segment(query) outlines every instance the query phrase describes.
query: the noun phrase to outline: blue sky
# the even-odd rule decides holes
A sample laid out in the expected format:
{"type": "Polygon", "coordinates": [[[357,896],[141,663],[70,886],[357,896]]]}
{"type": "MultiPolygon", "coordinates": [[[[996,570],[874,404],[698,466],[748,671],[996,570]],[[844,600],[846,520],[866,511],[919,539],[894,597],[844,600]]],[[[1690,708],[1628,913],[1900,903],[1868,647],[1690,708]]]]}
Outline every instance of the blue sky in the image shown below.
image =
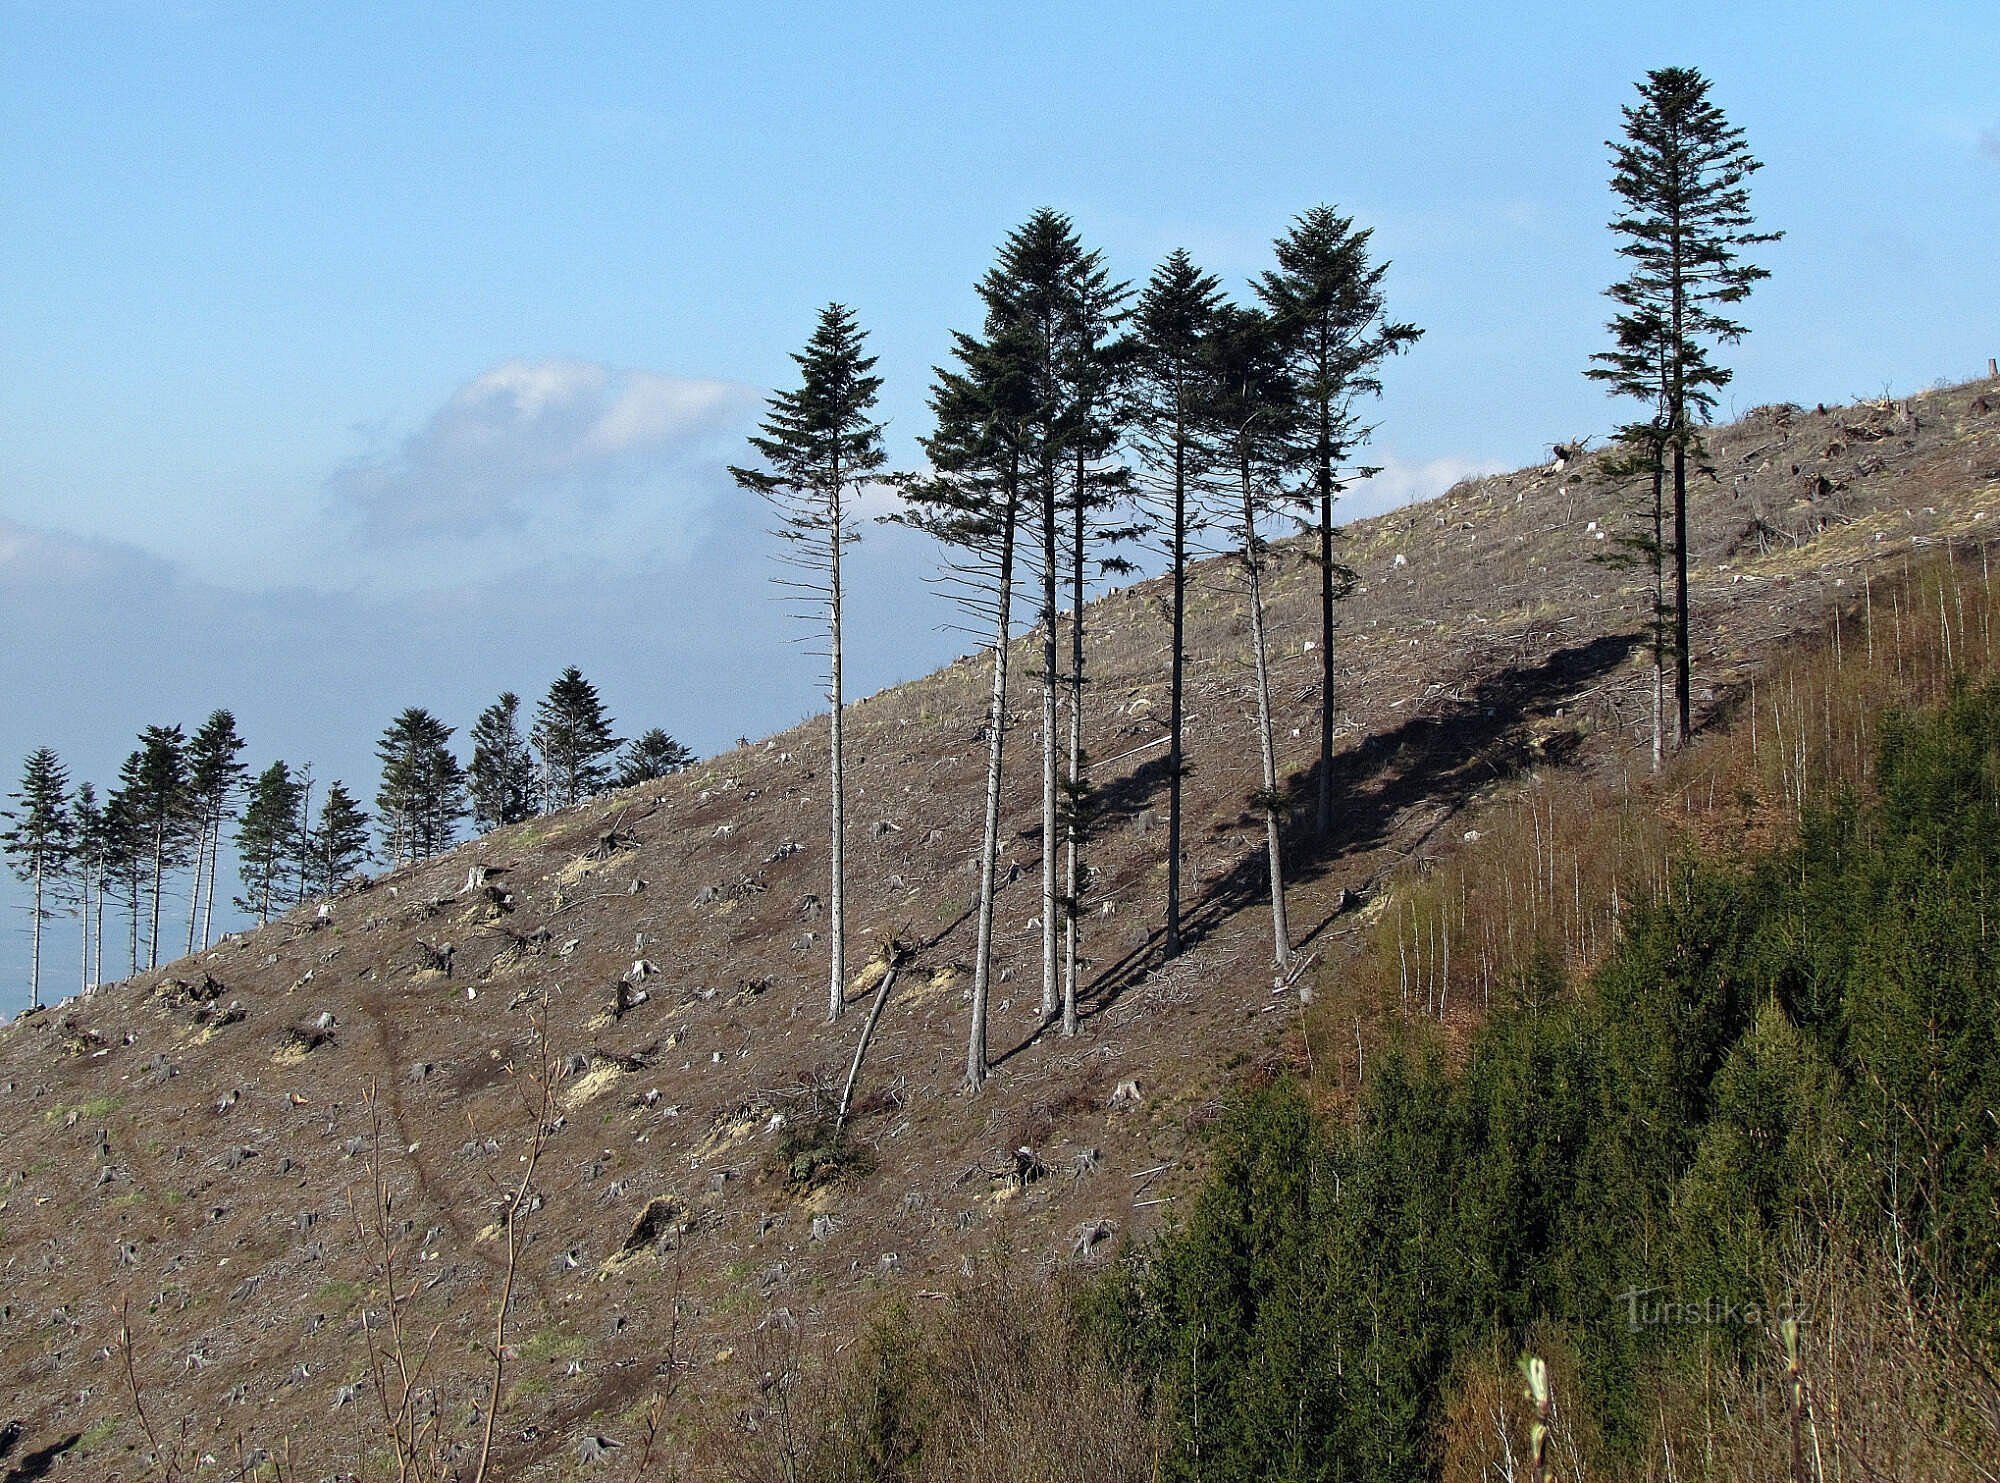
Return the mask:
{"type": "MultiPolygon", "coordinates": [[[[770,5],[325,5],[0,1],[0,696],[0,770],[43,742],[104,783],[141,725],[235,708],[259,763],[279,754],[372,794],[371,741],[395,709],[424,703],[461,727],[502,687],[535,697],[567,662],[593,676],[626,729],[660,723],[703,751],[801,718],[817,704],[811,658],[782,640],[756,508],[721,472],[824,301],[852,303],[873,335],[899,460],[923,428],[923,392],[998,238],[1036,206],[1059,206],[1122,275],[1137,279],[1179,245],[1234,285],[1259,270],[1291,214],[1329,201],[1374,228],[1393,310],[1428,333],[1388,374],[1375,455],[1389,472],[1356,509],[1435,491],[1468,469],[1524,463],[1556,438],[1608,429],[1618,412],[1579,372],[1602,338],[1603,286],[1615,276],[1604,142],[1648,66],[1698,65],[1768,167],[1754,181],[1759,214],[1780,229],[1726,404],[1852,397],[1974,375],[1999,348],[1994,242],[2000,242],[2000,15],[1989,5],[770,5]]],[[[927,669],[963,646],[919,580],[929,557],[911,538],[882,534],[864,555],[853,661],[863,691],[927,669]]],[[[24,922],[0,922],[0,1013],[19,1001],[24,922]]]]}

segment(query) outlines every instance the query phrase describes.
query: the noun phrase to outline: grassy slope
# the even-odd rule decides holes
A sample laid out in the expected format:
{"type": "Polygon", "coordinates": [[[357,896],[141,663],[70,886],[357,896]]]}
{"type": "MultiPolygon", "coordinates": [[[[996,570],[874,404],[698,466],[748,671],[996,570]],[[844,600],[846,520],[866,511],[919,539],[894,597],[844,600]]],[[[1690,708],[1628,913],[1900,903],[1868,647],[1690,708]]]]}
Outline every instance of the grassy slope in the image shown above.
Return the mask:
{"type": "MultiPolygon", "coordinates": [[[[1229,569],[1203,569],[1192,609],[1189,893],[1195,946],[1177,965],[1156,967],[1164,621],[1155,583],[1110,596],[1093,610],[1091,745],[1107,807],[1088,922],[1089,1018],[1078,1040],[1035,1039],[1034,748],[1025,709],[1009,772],[1009,852],[1022,877],[1004,893],[993,1041],[1002,1072],[979,1099],[957,1094],[979,781],[982,666],[969,660],[856,705],[850,729],[854,941],[897,931],[927,943],[883,1026],[856,1131],[876,1154],[873,1174],[801,1201],[776,1176],[774,1114],[796,1120],[849,1054],[859,1021],[820,1026],[807,894],[821,891],[824,733],[812,725],[725,755],[678,779],[510,829],[342,896],[321,928],[303,915],[0,1032],[0,1222],[6,1303],[0,1371],[33,1446],[98,1425],[92,1474],[115,1475],[138,1437],[109,1347],[129,1294],[141,1381],[156,1418],[187,1414],[209,1451],[295,1432],[320,1471],[361,1450],[367,1403],[329,1409],[366,1367],[359,1323],[368,1276],[346,1209],[366,1164],[365,1088],[380,1084],[385,1164],[445,1378],[472,1373],[499,1264],[491,1211],[534,1122],[522,1089],[541,1000],[565,1074],[512,1326],[520,1348],[498,1437],[512,1477],[559,1471],[583,1431],[629,1439],[672,1339],[685,1394],[749,1393],[791,1318],[832,1342],[878,1290],[937,1295],[992,1261],[1072,1262],[1080,1227],[1145,1232],[1189,1183],[1190,1135],[1243,1061],[1299,1054],[1297,999],[1270,990],[1249,740],[1247,619],[1229,569]],[[678,1203],[674,1248],[611,1261],[653,1196],[678,1203]],[[641,955],[657,966],[645,1005],[612,1022],[611,986],[641,955]],[[245,1013],[220,1028],[173,986],[206,976],[245,1013]],[[497,917],[465,883],[471,864],[505,867],[512,909],[497,917]],[[994,1174],[1026,1143],[1056,1172],[1023,1190],[994,1174]],[[332,1040],[301,1054],[286,1031],[331,1013],[332,1040]],[[419,943],[454,945],[452,977],[423,968],[419,943]],[[1114,1111],[1108,1093],[1130,1078],[1143,1100],[1114,1111]],[[637,847],[587,857],[613,831],[637,847]]],[[[1295,929],[1321,957],[1313,1043],[1325,1049],[1387,982],[1385,924],[1413,906],[1394,981],[1402,993],[1431,882],[1402,887],[1479,830],[1520,827],[1519,782],[1563,756],[1573,787],[1617,777],[1647,721],[1637,581],[1598,562],[1616,500],[1586,470],[1502,475],[1351,529],[1343,556],[1362,580],[1343,612],[1339,838],[1317,855],[1299,845],[1295,929]]],[[[1698,709],[1744,695],[1787,637],[1825,632],[1826,614],[1928,546],[1977,540],[2000,509],[2000,390],[1986,382],[1890,406],[1752,419],[1718,432],[1695,512],[1698,709]]],[[[1440,1018],[1476,1014],[1505,923],[1564,897],[1556,862],[1522,906],[1464,878],[1458,967],[1423,979],[1440,1018]]],[[[1301,563],[1275,583],[1282,761],[1303,768],[1313,755],[1313,577],[1301,563]]],[[[1590,909],[1578,903],[1564,942],[1592,953],[1590,909]]],[[[448,1416],[461,1418],[472,1393],[447,1382],[448,1416]]]]}

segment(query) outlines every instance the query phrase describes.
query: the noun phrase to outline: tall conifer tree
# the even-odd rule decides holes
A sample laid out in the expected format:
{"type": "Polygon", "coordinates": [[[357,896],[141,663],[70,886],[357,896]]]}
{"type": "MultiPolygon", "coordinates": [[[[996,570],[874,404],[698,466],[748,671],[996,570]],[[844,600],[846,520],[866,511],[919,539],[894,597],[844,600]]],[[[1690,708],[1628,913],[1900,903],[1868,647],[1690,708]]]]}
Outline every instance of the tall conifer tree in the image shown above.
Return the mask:
{"type": "Polygon", "coordinates": [[[1652,418],[1622,430],[1627,442],[1653,453],[1670,471],[1675,593],[1673,607],[1678,742],[1685,743],[1691,730],[1691,651],[1689,642],[1687,464],[1731,371],[1712,360],[1711,347],[1738,342],[1748,330],[1724,311],[1743,300],[1768,271],[1742,260],[1742,249],[1778,240],[1780,233],[1755,231],[1746,182],[1762,166],[1748,151],[1743,135],[1709,99],[1709,81],[1695,69],[1672,67],[1652,70],[1638,87],[1639,103],[1623,109],[1625,139],[1612,142],[1612,188],[1623,208],[1611,226],[1633,271],[1606,292],[1621,309],[1611,322],[1614,349],[1596,354],[1589,375],[1652,408],[1652,418]]]}
{"type": "Polygon", "coordinates": [[[1218,279],[1198,269],[1185,251],[1176,251],[1158,268],[1139,299],[1133,325],[1127,386],[1127,411],[1143,489],[1158,509],[1170,584],[1168,779],[1169,793],[1164,953],[1170,959],[1180,952],[1180,891],[1185,699],[1185,602],[1191,536],[1199,526],[1199,495],[1209,476],[1215,444],[1207,434],[1214,380],[1209,341],[1225,299],[1218,279]]]}
{"type": "Polygon", "coordinates": [[[236,835],[240,875],[246,893],[236,901],[240,907],[256,916],[260,925],[268,924],[275,908],[283,905],[283,886],[292,866],[295,842],[299,837],[304,790],[284,761],[275,761],[256,776],[249,789],[248,798],[236,835]]]}
{"type": "Polygon", "coordinates": [[[427,858],[451,846],[466,810],[463,770],[447,746],[454,730],[423,708],[412,707],[399,714],[379,739],[376,753],[382,764],[382,778],[377,797],[378,825],[391,863],[427,858]]]}
{"type": "Polygon", "coordinates": [[[0,845],[17,877],[32,886],[31,921],[30,1003],[39,1007],[42,927],[50,913],[47,903],[68,862],[74,843],[68,776],[57,754],[46,746],[31,753],[25,761],[20,785],[11,795],[14,807],[0,811],[9,826],[0,833],[0,845]]]}
{"type": "Polygon", "coordinates": [[[1290,808],[1277,771],[1265,614],[1264,576],[1269,560],[1269,543],[1262,531],[1263,519],[1291,504],[1284,478],[1289,460],[1288,444],[1299,424],[1312,416],[1312,400],[1288,374],[1283,342],[1268,315],[1232,307],[1222,310],[1210,342],[1216,395],[1209,408],[1210,425],[1223,453],[1230,503],[1219,521],[1231,531],[1244,578],[1250,613],[1262,786],[1252,801],[1265,818],[1275,962],[1282,973],[1290,970],[1290,946],[1281,828],[1290,808]]]}
{"type": "Polygon", "coordinates": [[[147,965],[156,968],[160,960],[160,918],[167,874],[187,863],[193,836],[186,740],[180,725],[144,727],[138,749],[129,755],[120,773],[120,791],[131,820],[140,833],[149,902],[147,965]]]}
{"type": "Polygon", "coordinates": [[[519,696],[505,691],[476,720],[469,734],[473,750],[466,777],[474,827],[481,832],[528,819],[535,813],[536,763],[519,726],[519,696]]]}
{"type": "Polygon", "coordinates": [[[992,676],[984,735],[988,749],[979,870],[975,959],[966,1066],[966,1084],[976,1091],[988,1077],[987,1017],[993,966],[994,909],[997,892],[1001,784],[1008,719],[1008,654],[1026,489],[1025,428],[1032,406],[1032,389],[1023,369],[1030,361],[1029,336],[1003,299],[989,299],[982,334],[953,333],[955,369],[939,369],[929,400],[935,427],[921,442],[932,472],[904,483],[910,506],[899,518],[941,540],[955,555],[944,579],[988,646],[992,676]]]}
{"type": "Polygon", "coordinates": [[[368,860],[369,816],[338,779],[328,789],[309,845],[311,889],[329,897],[368,860]]]}
{"type": "Polygon", "coordinates": [[[829,1023],[839,1018],[845,1005],[845,812],[842,553],[858,536],[853,517],[854,501],[883,468],[882,425],[874,416],[882,379],[871,374],[877,358],[864,354],[865,336],[850,309],[835,302],[822,310],[814,332],[804,349],[792,357],[800,372],[799,388],[773,394],[761,430],[749,440],[766,465],[762,468],[730,467],[736,482],[769,500],[778,514],[776,534],[788,544],[787,564],[800,576],[779,579],[787,590],[802,599],[813,622],[826,624],[830,720],[829,1023]]]}
{"type": "Polygon", "coordinates": [[[1381,284],[1388,265],[1369,262],[1370,230],[1355,228],[1353,220],[1322,204],[1302,214],[1274,245],[1277,268],[1260,276],[1255,289],[1269,314],[1302,405],[1292,433],[1288,461],[1295,476],[1302,474],[1317,505],[1317,563],[1320,573],[1321,710],[1314,827],[1323,837],[1333,829],[1332,759],[1337,697],[1333,641],[1340,571],[1333,552],[1335,502],[1347,481],[1376,471],[1346,466],[1354,451],[1373,430],[1357,421],[1355,400],[1380,393],[1378,369],[1384,359],[1407,348],[1422,335],[1414,325],[1389,320],[1381,284]]]}
{"type": "Polygon", "coordinates": [[[609,786],[611,773],[608,760],[620,744],[595,686],[574,666],[569,666],[553,681],[537,712],[531,739],[539,756],[544,803],[549,810],[569,807],[609,786]]]}
{"type": "Polygon", "coordinates": [[[187,948],[191,954],[196,946],[197,918],[200,924],[200,944],[205,948],[211,939],[215,880],[223,827],[234,814],[236,796],[247,769],[240,759],[245,744],[229,710],[214,710],[187,742],[189,830],[194,851],[187,948]]]}

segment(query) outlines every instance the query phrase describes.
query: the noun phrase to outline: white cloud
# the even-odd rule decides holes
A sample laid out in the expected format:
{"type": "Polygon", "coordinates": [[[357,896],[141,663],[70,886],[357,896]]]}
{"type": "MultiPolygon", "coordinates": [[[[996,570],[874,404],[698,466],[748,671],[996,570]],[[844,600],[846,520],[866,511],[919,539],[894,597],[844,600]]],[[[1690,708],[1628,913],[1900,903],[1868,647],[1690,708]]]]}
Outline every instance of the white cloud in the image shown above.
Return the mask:
{"type": "Polygon", "coordinates": [[[0,516],[0,597],[30,597],[47,592],[80,589],[102,591],[117,587],[136,593],[155,591],[173,576],[169,563],[126,544],[23,525],[0,516]]]}
{"type": "Polygon", "coordinates": [[[754,403],[754,392],[731,383],[615,368],[591,361],[515,359],[494,367],[458,388],[424,425],[393,449],[358,458],[334,473],[327,486],[336,509],[360,515],[365,536],[377,542],[430,536],[459,540],[491,531],[519,528],[552,508],[571,512],[604,506],[618,493],[682,467],[743,419],[754,403]]]}
{"type": "Polygon", "coordinates": [[[1425,460],[1407,461],[1387,452],[1380,456],[1380,472],[1367,481],[1351,486],[1340,504],[1341,519],[1349,521],[1375,515],[1397,507],[1435,497],[1461,480],[1504,471],[1507,466],[1499,462],[1448,455],[1425,460]]]}

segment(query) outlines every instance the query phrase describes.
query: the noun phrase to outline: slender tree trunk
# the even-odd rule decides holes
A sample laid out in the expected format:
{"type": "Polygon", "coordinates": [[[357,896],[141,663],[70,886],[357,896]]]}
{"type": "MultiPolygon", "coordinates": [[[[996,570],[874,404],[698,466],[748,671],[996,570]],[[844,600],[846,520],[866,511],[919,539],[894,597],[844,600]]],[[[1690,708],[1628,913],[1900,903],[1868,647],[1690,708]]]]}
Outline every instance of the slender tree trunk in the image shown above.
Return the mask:
{"type": "Polygon", "coordinates": [[[1045,1022],[1053,1018],[1058,1010],[1059,809],[1057,725],[1059,684],[1057,627],[1060,576],[1054,459],[1046,458],[1042,511],[1043,560],[1042,567],[1043,630],[1042,705],[1042,988],[1041,1013],[1045,1022]]]}
{"type": "Polygon", "coordinates": [[[31,935],[31,1007],[39,1007],[41,1003],[39,991],[39,975],[44,889],[44,863],[41,851],[37,850],[35,864],[31,935]]]}
{"type": "Polygon", "coordinates": [[[1333,828],[1333,742],[1335,723],[1334,611],[1333,504],[1329,442],[1330,409],[1322,402],[1319,482],[1319,535],[1321,659],[1320,735],[1315,828],[1322,840],[1330,836],[1333,828]]]}
{"type": "Polygon", "coordinates": [[[161,824],[155,827],[153,859],[151,909],[148,942],[149,969],[158,967],[159,937],[165,863],[165,825],[161,824]]]}
{"type": "Polygon", "coordinates": [[[1240,469],[1245,543],[1243,557],[1248,579],[1258,704],[1258,734],[1265,804],[1268,860],[1276,964],[1282,972],[1289,972],[1290,954],[1281,846],[1281,829],[1261,577],[1264,559],[1258,541],[1251,479],[1247,458],[1240,469]]]}
{"type": "Polygon", "coordinates": [[[839,1100],[832,1136],[833,1143],[838,1147],[852,1104],[853,1095],[865,1057],[903,963],[904,953],[900,944],[892,944],[883,979],[879,985],[856,1047],[856,1051],[839,1100]]]}
{"type": "Polygon", "coordinates": [[[1086,573],[1085,459],[1079,452],[1076,471],[1076,499],[1072,529],[1073,542],[1070,703],[1063,913],[1062,1033],[1068,1037],[1078,1033],[1078,979],[1084,788],[1083,775],[1084,620],[1086,573]]]}
{"type": "Polygon", "coordinates": [[[79,878],[80,977],[80,992],[86,992],[91,988],[90,965],[90,913],[91,891],[88,868],[80,871],[79,878]]]}
{"type": "Polygon", "coordinates": [[[196,852],[192,868],[189,913],[187,927],[185,954],[191,956],[195,949],[195,939],[203,898],[203,887],[205,879],[205,859],[208,842],[207,820],[205,814],[198,819],[195,831],[196,852]]]}
{"type": "Polygon", "coordinates": [[[136,974],[139,964],[139,922],[142,909],[142,885],[135,879],[129,886],[127,898],[130,964],[128,974],[136,974]]]}
{"type": "Polygon", "coordinates": [[[1184,439],[1177,427],[1174,454],[1173,525],[1171,537],[1171,609],[1170,702],[1168,768],[1169,802],[1166,914],[1164,956],[1170,960],[1180,953],[1180,868],[1182,823],[1186,557],[1186,480],[1184,439]]]}
{"type": "Polygon", "coordinates": [[[96,882],[94,913],[94,945],[92,983],[100,986],[103,982],[103,918],[106,880],[101,877],[96,882]]]}
{"type": "Polygon", "coordinates": [[[1653,610],[1651,628],[1652,656],[1652,705],[1651,770],[1656,775],[1662,771],[1665,740],[1665,676],[1664,665],[1666,641],[1664,510],[1664,465],[1656,446],[1652,461],[1652,512],[1653,610]]]}
{"type": "Polygon", "coordinates": [[[1673,455],[1673,476],[1676,576],[1675,640],[1677,676],[1678,719],[1676,740],[1678,746],[1685,746],[1691,734],[1691,652],[1689,611],[1685,448],[1682,441],[1677,441],[1673,455]]]}
{"type": "Polygon", "coordinates": [[[844,797],[842,623],[840,487],[837,463],[831,502],[831,525],[829,553],[831,843],[830,852],[830,970],[828,1024],[836,1022],[843,1014],[845,985],[844,797]]]}
{"type": "Polygon", "coordinates": [[[221,813],[220,808],[211,822],[208,862],[208,886],[204,901],[204,912],[201,939],[201,944],[204,950],[212,943],[212,916],[216,885],[217,865],[220,845],[221,813]]]}
{"type": "Polygon", "coordinates": [[[1018,464],[1010,474],[1008,506],[1004,516],[998,574],[991,697],[988,714],[988,763],[978,908],[976,959],[966,1073],[968,1086],[977,1091],[987,1078],[987,1010],[990,993],[1004,739],[1007,721],[1007,654],[1010,623],[1016,527],[1015,490],[1018,464]]]}

